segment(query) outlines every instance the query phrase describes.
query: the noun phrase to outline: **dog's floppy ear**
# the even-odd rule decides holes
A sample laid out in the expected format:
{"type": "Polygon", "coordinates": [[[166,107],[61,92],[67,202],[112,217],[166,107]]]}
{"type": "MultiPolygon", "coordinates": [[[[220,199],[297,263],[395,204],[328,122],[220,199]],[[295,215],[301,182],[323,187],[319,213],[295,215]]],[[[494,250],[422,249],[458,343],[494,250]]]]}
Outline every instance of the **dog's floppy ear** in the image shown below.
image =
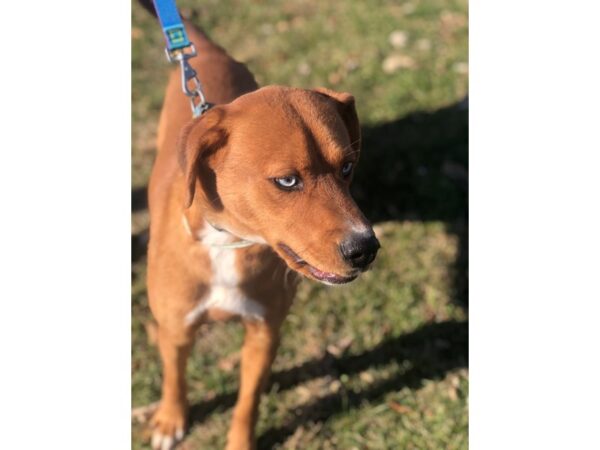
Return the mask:
{"type": "Polygon", "coordinates": [[[313,91],[330,98],[335,101],[337,110],[345,124],[348,131],[352,149],[358,152],[360,148],[361,135],[359,122],[355,104],[355,99],[351,94],[343,92],[336,92],[326,88],[321,87],[316,89],[313,91]]]}
{"type": "Polygon", "coordinates": [[[213,173],[207,164],[207,159],[226,144],[228,136],[226,129],[223,123],[225,114],[225,109],[219,106],[215,106],[200,117],[195,119],[186,125],[181,132],[177,146],[178,146],[179,163],[183,171],[186,187],[186,195],[184,205],[186,209],[190,207],[194,198],[196,187],[196,183],[199,173],[206,171],[213,173]]]}

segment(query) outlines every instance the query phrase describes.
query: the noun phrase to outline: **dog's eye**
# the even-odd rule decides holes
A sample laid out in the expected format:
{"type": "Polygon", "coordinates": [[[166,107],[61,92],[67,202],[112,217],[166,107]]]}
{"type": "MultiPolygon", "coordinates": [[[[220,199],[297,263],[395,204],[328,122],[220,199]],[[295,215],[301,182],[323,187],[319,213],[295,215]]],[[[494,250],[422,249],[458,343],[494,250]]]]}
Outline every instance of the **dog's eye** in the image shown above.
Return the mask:
{"type": "Polygon", "coordinates": [[[287,176],[285,177],[281,177],[273,179],[276,185],[281,188],[285,190],[290,190],[297,189],[302,186],[299,177],[295,176],[287,176]]]}
{"type": "Polygon", "coordinates": [[[342,175],[343,177],[347,177],[352,172],[353,166],[353,162],[346,162],[342,167],[342,175]]]}

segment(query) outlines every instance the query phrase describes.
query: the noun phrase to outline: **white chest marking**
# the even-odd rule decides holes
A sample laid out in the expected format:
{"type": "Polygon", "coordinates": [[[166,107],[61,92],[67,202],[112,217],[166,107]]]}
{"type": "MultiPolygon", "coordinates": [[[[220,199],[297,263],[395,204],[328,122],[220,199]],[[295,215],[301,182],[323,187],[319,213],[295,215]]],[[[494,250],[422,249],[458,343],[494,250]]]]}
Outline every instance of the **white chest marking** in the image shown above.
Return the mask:
{"type": "Polygon", "coordinates": [[[208,224],[199,233],[199,239],[207,248],[211,262],[212,274],[211,285],[207,297],[186,315],[186,324],[191,325],[208,309],[215,308],[245,317],[261,320],[264,318],[264,307],[256,301],[246,297],[239,288],[239,277],[235,263],[238,252],[234,249],[215,246],[232,243],[237,239],[228,232],[218,231],[208,224]]]}

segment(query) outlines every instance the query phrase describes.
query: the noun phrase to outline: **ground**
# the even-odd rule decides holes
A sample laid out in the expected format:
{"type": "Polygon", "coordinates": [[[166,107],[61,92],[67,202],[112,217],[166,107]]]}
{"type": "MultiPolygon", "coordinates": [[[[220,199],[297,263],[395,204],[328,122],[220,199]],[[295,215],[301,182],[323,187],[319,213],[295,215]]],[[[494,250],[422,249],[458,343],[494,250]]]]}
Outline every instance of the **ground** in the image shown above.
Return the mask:
{"type": "MultiPolygon", "coordinates": [[[[307,88],[321,86],[354,94],[363,131],[363,151],[353,186],[353,195],[374,226],[383,247],[372,270],[351,285],[332,288],[304,280],[291,313],[284,326],[283,339],[267,392],[263,397],[258,432],[260,449],[467,449],[468,420],[467,181],[468,115],[467,0],[428,0],[400,2],[369,0],[352,2],[199,0],[178,2],[182,10],[237,59],[247,63],[261,85],[282,84],[307,88]]],[[[159,400],[161,374],[145,289],[145,245],[148,221],[144,194],[155,150],[156,126],[169,66],[164,57],[161,31],[153,19],[134,2],[132,34],[133,120],[132,319],[132,395],[134,408],[159,400]]],[[[222,448],[238,384],[239,352],[243,333],[238,323],[202,327],[188,370],[191,406],[191,427],[181,449],[222,448]]],[[[134,449],[149,448],[144,424],[132,419],[134,449]]]]}

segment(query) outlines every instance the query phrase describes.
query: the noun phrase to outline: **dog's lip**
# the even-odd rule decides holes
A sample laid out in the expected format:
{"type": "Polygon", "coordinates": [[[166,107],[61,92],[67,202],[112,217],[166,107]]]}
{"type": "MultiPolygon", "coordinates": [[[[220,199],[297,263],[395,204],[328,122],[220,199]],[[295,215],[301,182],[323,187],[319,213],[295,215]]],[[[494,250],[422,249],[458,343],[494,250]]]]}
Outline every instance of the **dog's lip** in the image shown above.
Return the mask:
{"type": "Polygon", "coordinates": [[[292,259],[292,261],[300,267],[306,267],[310,275],[317,280],[320,281],[333,284],[342,284],[350,282],[357,278],[358,272],[349,276],[344,276],[329,272],[322,271],[311,265],[304,260],[288,246],[280,242],[278,246],[286,255],[292,259]]]}
{"type": "Polygon", "coordinates": [[[313,266],[306,264],[307,267],[311,275],[318,280],[334,284],[343,284],[348,283],[352,281],[358,277],[358,274],[354,274],[346,277],[331,273],[321,271],[313,266]]]}

